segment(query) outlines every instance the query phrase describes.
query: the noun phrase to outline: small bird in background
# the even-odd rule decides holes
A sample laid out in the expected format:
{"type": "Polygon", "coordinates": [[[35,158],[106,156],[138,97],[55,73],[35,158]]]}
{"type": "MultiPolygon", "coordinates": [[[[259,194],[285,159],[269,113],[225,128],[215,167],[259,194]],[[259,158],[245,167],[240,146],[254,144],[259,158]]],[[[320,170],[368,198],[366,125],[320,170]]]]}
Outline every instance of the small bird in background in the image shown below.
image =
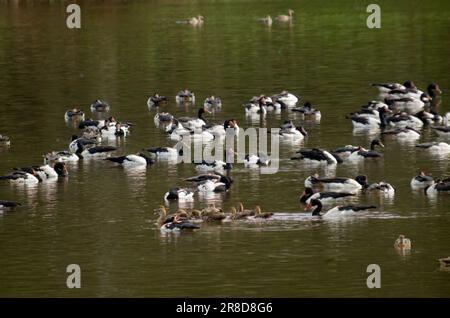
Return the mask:
{"type": "Polygon", "coordinates": [[[257,20],[263,23],[263,24],[267,26],[271,26],[272,24],[272,19],[270,15],[268,15],[264,18],[259,19],[257,20]]]}
{"type": "Polygon", "coordinates": [[[440,264],[440,269],[446,271],[450,271],[450,255],[449,257],[443,258],[438,259],[438,260],[440,264]]]}
{"type": "Polygon", "coordinates": [[[189,24],[195,26],[199,26],[203,25],[204,21],[204,17],[202,15],[198,15],[198,16],[183,20],[176,21],[178,22],[176,23],[183,24],[189,24]]]}
{"type": "Polygon", "coordinates": [[[403,250],[410,250],[411,248],[411,240],[407,238],[403,235],[399,235],[399,236],[395,242],[394,246],[396,249],[403,250]]]}
{"type": "Polygon", "coordinates": [[[290,9],[288,11],[288,15],[278,15],[276,18],[277,21],[282,22],[291,22],[293,20],[293,16],[294,10],[290,9]]]}

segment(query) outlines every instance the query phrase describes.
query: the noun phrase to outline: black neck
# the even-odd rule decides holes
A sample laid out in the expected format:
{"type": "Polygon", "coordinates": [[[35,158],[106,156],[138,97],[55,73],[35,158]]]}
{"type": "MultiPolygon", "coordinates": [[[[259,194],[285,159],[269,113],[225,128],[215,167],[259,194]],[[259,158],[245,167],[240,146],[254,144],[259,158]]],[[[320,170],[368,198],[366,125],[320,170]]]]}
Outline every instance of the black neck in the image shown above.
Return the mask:
{"type": "Polygon", "coordinates": [[[322,209],[322,205],[321,202],[318,202],[316,208],[313,210],[312,215],[313,216],[320,216],[320,213],[322,209]]]}

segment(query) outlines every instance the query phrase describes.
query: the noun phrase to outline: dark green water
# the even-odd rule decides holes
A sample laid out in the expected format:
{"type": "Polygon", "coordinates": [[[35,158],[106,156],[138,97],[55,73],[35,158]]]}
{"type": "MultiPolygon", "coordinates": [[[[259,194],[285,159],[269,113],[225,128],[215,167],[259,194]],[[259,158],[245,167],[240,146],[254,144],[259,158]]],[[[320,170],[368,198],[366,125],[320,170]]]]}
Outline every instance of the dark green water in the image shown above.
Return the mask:
{"type": "MultiPolygon", "coordinates": [[[[377,1],[382,10],[382,29],[372,31],[366,27],[366,7],[371,1],[250,1],[82,1],[82,29],[67,30],[65,6],[56,1],[20,3],[0,1],[0,133],[12,137],[12,147],[0,150],[0,174],[8,173],[13,167],[41,163],[43,153],[66,148],[75,129],[68,127],[63,120],[64,112],[76,104],[90,115],[89,104],[96,98],[106,99],[111,105],[111,114],[135,124],[129,137],[120,143],[119,154],[133,153],[146,146],[173,145],[153,122],[154,112],[148,112],[146,101],[150,93],[157,92],[172,98],[167,110],[175,115],[194,115],[197,108],[178,108],[172,100],[176,92],[186,87],[194,91],[200,102],[211,92],[223,98],[223,112],[208,118],[217,123],[234,116],[242,127],[258,126],[277,127],[283,119],[301,120],[292,113],[269,114],[263,123],[247,121],[241,105],[252,96],[262,93],[272,94],[287,89],[318,106],[322,112],[321,125],[304,124],[310,135],[303,146],[333,148],[347,144],[367,144],[371,136],[353,134],[351,124],[344,116],[376,96],[376,91],[368,85],[373,82],[414,80],[421,88],[436,80],[443,89],[441,112],[449,111],[449,1],[377,1]],[[255,20],[268,15],[286,14],[288,7],[296,11],[292,26],[276,24],[268,29],[255,20]],[[200,14],[206,17],[205,26],[198,28],[175,24],[177,20],[200,14]]],[[[53,184],[41,184],[36,188],[15,187],[6,182],[0,183],[0,199],[21,201],[25,207],[0,215],[0,296],[177,296],[402,297],[448,297],[450,293],[450,273],[439,270],[437,258],[449,256],[450,196],[442,195],[433,200],[410,188],[409,181],[421,168],[439,177],[450,172],[448,157],[435,158],[407,144],[385,139],[384,159],[358,165],[340,165],[329,174],[352,177],[359,173],[365,174],[373,181],[386,180],[398,188],[395,199],[387,200],[374,194],[361,196],[360,202],[378,205],[378,212],[372,217],[316,222],[310,220],[204,225],[194,234],[162,235],[156,225],[153,209],[162,203],[163,194],[173,185],[185,185],[181,179],[197,174],[190,164],[172,165],[157,163],[143,172],[131,172],[100,161],[85,161],[71,166],[69,179],[53,184]],[[79,263],[82,273],[82,289],[66,289],[66,265],[79,263]],[[371,290],[366,287],[366,266],[373,263],[381,265],[382,288],[371,290]],[[413,252],[405,257],[398,254],[393,247],[396,237],[403,233],[413,240],[413,252]]],[[[250,207],[259,204],[265,212],[304,213],[296,198],[303,189],[303,180],[314,171],[289,159],[302,145],[281,144],[280,172],[273,175],[262,175],[236,164],[232,173],[235,182],[221,205],[227,210],[241,200],[250,207]]],[[[423,141],[437,139],[433,132],[425,130],[423,141]]],[[[202,208],[206,203],[197,197],[195,207],[202,208]]]]}

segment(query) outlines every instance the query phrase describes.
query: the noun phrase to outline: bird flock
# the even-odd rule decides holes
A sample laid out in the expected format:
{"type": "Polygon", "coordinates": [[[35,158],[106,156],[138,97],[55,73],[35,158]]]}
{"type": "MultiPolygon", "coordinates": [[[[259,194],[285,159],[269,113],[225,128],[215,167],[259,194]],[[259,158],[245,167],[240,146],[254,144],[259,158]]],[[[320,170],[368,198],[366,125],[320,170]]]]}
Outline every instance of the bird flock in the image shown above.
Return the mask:
{"type": "MultiPolygon", "coordinates": [[[[344,162],[354,162],[380,160],[384,154],[378,150],[385,147],[383,140],[390,138],[412,142],[418,151],[427,151],[447,159],[450,154],[450,144],[440,141],[417,143],[425,127],[429,127],[440,137],[450,137],[450,113],[440,115],[436,110],[442,93],[437,83],[430,84],[425,91],[420,91],[412,81],[401,83],[377,83],[371,85],[379,89],[379,98],[369,102],[359,110],[346,115],[354,130],[376,135],[367,148],[360,145],[344,145],[334,149],[310,148],[300,149],[290,160],[306,162],[312,171],[322,166],[333,167],[344,162]]],[[[132,123],[121,121],[109,114],[111,107],[105,100],[95,100],[90,106],[91,112],[108,114],[105,119],[95,120],[88,118],[83,110],[76,108],[67,110],[64,115],[65,121],[80,129],[80,135],[73,135],[67,149],[44,154],[44,164],[16,167],[10,172],[0,176],[0,180],[8,180],[12,183],[33,186],[67,177],[69,173],[66,163],[89,159],[95,159],[130,168],[143,168],[161,161],[179,163],[184,149],[173,146],[159,145],[148,147],[136,153],[119,156],[112,156],[119,148],[102,144],[102,140],[127,137],[133,127],[132,123]]],[[[157,224],[162,232],[176,232],[199,229],[201,223],[248,221],[252,220],[263,221],[280,219],[278,213],[262,212],[260,205],[248,210],[241,201],[227,212],[213,204],[202,209],[184,208],[183,203],[194,202],[196,193],[206,196],[231,191],[234,180],[230,175],[234,165],[224,160],[189,162],[195,165],[199,174],[183,180],[191,186],[173,186],[163,196],[164,204],[154,210],[159,216],[157,224]],[[169,203],[177,200],[179,208],[174,214],[168,211],[169,203]]],[[[336,204],[350,199],[355,200],[364,192],[377,192],[387,196],[395,196],[395,187],[384,180],[371,184],[363,173],[354,177],[326,177],[313,173],[304,180],[304,190],[298,201],[311,218],[325,219],[368,214],[377,207],[373,205],[360,205],[336,204]]],[[[211,113],[223,111],[222,98],[213,95],[208,96],[198,110],[197,117],[176,117],[166,111],[171,99],[155,93],[146,100],[149,111],[155,111],[154,122],[171,141],[183,141],[186,136],[199,139],[203,146],[215,141],[223,141],[230,135],[238,140],[240,130],[236,118],[230,118],[221,123],[213,123],[204,117],[211,113]]],[[[320,123],[322,112],[307,101],[300,105],[300,97],[286,90],[271,96],[262,94],[251,98],[242,105],[242,110],[248,118],[260,118],[287,110],[298,113],[313,123],[320,123]]],[[[436,179],[421,170],[410,182],[412,189],[422,189],[427,196],[450,192],[450,178],[444,176],[436,179]]],[[[302,125],[296,125],[291,119],[280,123],[279,138],[298,141],[311,137],[302,125]]],[[[255,168],[271,165],[269,157],[263,153],[245,153],[244,168],[255,168]]],[[[195,105],[196,100],[194,92],[184,88],[175,95],[175,103],[182,105],[195,105]]],[[[20,207],[20,202],[0,200],[0,212],[20,207]]],[[[394,245],[403,250],[412,248],[410,241],[401,235],[394,245]]],[[[0,134],[0,147],[10,147],[11,141],[9,137],[0,134]]],[[[231,156],[238,154],[232,151],[231,156]]]]}

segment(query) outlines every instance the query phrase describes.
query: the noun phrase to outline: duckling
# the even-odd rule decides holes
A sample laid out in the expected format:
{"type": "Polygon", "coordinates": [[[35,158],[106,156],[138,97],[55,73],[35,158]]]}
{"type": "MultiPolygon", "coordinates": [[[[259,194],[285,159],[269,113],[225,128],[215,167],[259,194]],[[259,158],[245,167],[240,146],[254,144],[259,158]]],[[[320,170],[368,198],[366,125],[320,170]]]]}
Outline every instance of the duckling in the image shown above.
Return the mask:
{"type": "Polygon", "coordinates": [[[240,213],[244,216],[246,217],[249,216],[254,216],[255,214],[255,210],[244,209],[244,206],[242,202],[239,202],[238,207],[238,213],[240,213]]]}
{"type": "Polygon", "coordinates": [[[411,249],[411,240],[407,238],[403,235],[399,235],[399,236],[395,242],[394,245],[395,248],[398,249],[403,250],[407,250],[411,249]]]}
{"type": "Polygon", "coordinates": [[[195,94],[187,89],[185,89],[178,92],[175,98],[177,104],[186,103],[195,103],[195,94]]]}
{"type": "Polygon", "coordinates": [[[199,26],[203,25],[204,21],[204,17],[201,15],[197,15],[199,16],[189,18],[189,19],[182,20],[178,20],[177,23],[185,24],[189,24],[193,26],[199,26]]]}
{"type": "Polygon", "coordinates": [[[226,217],[226,216],[222,211],[222,209],[219,209],[214,206],[214,204],[211,206],[213,207],[207,208],[201,211],[202,220],[205,222],[215,222],[224,220],[226,217]]]}
{"type": "Polygon", "coordinates": [[[255,206],[255,213],[254,218],[258,218],[267,219],[273,216],[275,214],[271,212],[267,212],[263,213],[262,214],[260,206],[256,205],[258,206],[255,206]]]}
{"type": "Polygon", "coordinates": [[[248,219],[246,218],[250,215],[249,214],[240,212],[236,207],[232,207],[231,210],[230,215],[230,219],[233,220],[237,220],[248,219]]]}

